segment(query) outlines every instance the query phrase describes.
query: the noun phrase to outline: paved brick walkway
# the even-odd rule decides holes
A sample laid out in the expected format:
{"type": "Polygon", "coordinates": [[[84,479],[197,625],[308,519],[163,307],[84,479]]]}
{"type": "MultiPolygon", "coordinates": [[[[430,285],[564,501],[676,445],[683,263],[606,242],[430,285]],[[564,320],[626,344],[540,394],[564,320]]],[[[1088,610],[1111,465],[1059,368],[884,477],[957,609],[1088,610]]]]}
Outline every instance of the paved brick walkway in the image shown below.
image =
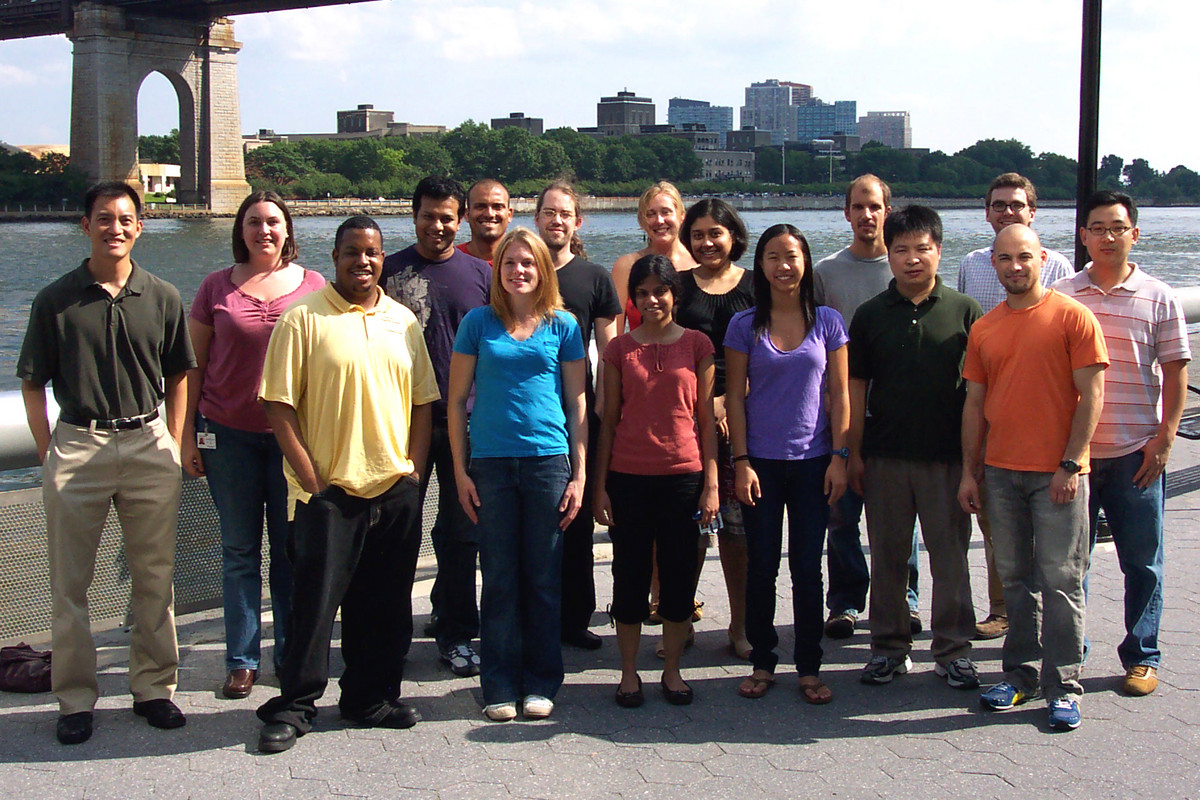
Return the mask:
{"type": "MultiPolygon", "coordinates": [[[[614,633],[595,619],[605,645],[596,654],[567,650],[568,676],[554,715],[546,722],[487,723],[482,717],[477,679],[457,679],[440,666],[431,640],[414,642],[406,691],[426,720],[409,732],[349,728],[336,716],[336,684],[324,700],[316,729],[287,753],[266,757],[255,752],[259,726],[252,710],[276,690],[269,680],[244,701],[227,701],[217,695],[223,676],[222,622],[214,613],[181,617],[182,668],[178,700],[190,720],[181,731],[156,731],[132,714],[126,688],[126,636],[118,631],[102,635],[102,693],[94,738],[82,746],[64,748],[53,739],[56,708],[49,696],[0,696],[0,789],[5,797],[266,799],[346,797],[463,798],[741,798],[758,797],[921,798],[1199,798],[1200,787],[1200,649],[1196,642],[1200,596],[1200,444],[1180,441],[1173,456],[1177,470],[1169,483],[1166,604],[1161,636],[1165,658],[1159,691],[1147,698],[1127,698],[1119,692],[1121,669],[1114,649],[1122,636],[1121,577],[1111,545],[1098,549],[1092,575],[1088,627],[1094,650],[1084,677],[1083,727],[1070,734],[1050,734],[1041,703],[1003,715],[980,712],[975,693],[952,690],[933,675],[928,632],[917,641],[914,672],[885,687],[861,686],[857,677],[869,651],[863,628],[848,642],[826,642],[825,677],[837,697],[830,706],[803,704],[785,658],[776,688],[762,701],[738,698],[735,684],[749,669],[726,653],[724,589],[715,555],[708,561],[701,587],[706,613],[684,667],[698,698],[690,708],[669,707],[654,690],[641,710],[621,710],[611,700],[618,674],[614,633]]],[[[980,643],[974,652],[985,682],[998,678],[999,641],[980,643]]],[[[977,534],[970,556],[977,608],[986,608],[982,546],[977,534]]],[[[644,642],[642,663],[648,690],[658,678],[650,637],[644,642]]],[[[597,547],[601,605],[608,596],[608,550],[597,547]]],[[[426,619],[428,580],[418,585],[418,625],[426,619]]],[[[790,593],[781,583],[779,619],[790,619],[790,593]]],[[[782,653],[790,653],[791,635],[783,631],[782,653]]]]}

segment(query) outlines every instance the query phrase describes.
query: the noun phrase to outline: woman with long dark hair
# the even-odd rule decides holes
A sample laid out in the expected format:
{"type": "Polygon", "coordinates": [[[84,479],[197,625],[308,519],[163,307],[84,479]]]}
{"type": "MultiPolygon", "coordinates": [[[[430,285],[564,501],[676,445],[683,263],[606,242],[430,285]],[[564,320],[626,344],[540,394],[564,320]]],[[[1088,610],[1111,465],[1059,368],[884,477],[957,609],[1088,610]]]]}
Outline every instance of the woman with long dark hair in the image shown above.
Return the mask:
{"type": "Polygon", "coordinates": [[[741,696],[760,699],[774,683],[778,637],[774,628],[775,588],[781,558],[783,517],[786,507],[788,522],[788,554],[792,585],[795,642],[794,657],[803,699],[812,704],[828,703],[833,695],[820,678],[823,599],[821,561],[829,508],[845,492],[849,412],[847,336],[843,318],[833,309],[815,304],[811,253],[803,233],[789,224],[771,226],[759,239],[753,264],[757,305],[732,317],[725,338],[728,419],[735,469],[735,490],[743,509],[749,558],[746,621],[753,671],[739,686],[741,696]]]}

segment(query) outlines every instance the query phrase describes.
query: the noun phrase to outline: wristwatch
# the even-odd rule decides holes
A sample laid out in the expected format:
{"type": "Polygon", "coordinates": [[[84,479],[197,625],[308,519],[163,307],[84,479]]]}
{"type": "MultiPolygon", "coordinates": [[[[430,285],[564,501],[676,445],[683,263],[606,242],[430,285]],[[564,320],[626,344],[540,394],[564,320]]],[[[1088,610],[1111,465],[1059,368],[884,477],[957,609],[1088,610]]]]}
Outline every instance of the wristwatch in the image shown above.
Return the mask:
{"type": "Polygon", "coordinates": [[[850,449],[848,447],[844,447],[837,450],[832,451],[832,455],[836,455],[848,459],[851,453],[850,449]]]}
{"type": "Polygon", "coordinates": [[[1082,468],[1078,462],[1070,459],[1065,459],[1058,464],[1060,468],[1069,474],[1076,474],[1080,472],[1082,468]]]}

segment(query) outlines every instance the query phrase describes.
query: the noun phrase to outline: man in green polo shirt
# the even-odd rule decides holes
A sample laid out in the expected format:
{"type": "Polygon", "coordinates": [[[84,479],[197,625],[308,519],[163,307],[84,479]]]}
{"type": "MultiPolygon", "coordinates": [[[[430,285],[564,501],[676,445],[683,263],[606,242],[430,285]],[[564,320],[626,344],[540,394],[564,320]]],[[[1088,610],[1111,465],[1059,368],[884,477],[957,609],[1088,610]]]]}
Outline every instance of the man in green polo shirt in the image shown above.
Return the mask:
{"type": "Polygon", "coordinates": [[[178,651],[173,612],[173,572],[181,478],[179,446],[186,403],[186,371],[196,366],[178,290],[133,263],[130,252],[142,229],[139,195],[125,182],[105,182],[92,187],[86,194],[82,228],[92,244],[89,259],[39,292],[33,303],[17,369],[28,421],[41,460],[52,600],[52,686],[61,710],[55,733],[62,744],[78,744],[91,737],[93,710],[99,696],[95,647],[90,630],[87,596],[101,534],[111,504],[118,511],[131,583],[130,687],[134,712],[159,729],[183,727],[186,719],[172,700],[177,681],[178,651]],[[52,436],[44,388],[50,382],[60,412],[52,436]]]}
{"type": "Polygon", "coordinates": [[[871,556],[872,587],[870,601],[872,657],[860,676],[865,684],[883,684],[910,670],[912,641],[906,592],[913,525],[919,516],[934,583],[931,625],[935,672],[955,688],[974,689],[980,684],[970,657],[974,620],[967,556],[972,524],[955,499],[962,471],[959,433],[966,389],[961,374],[970,328],[983,313],[975,300],[943,285],[937,274],[942,242],[942,223],[934,209],[914,205],[888,215],[883,226],[893,280],[885,291],[860,305],[850,325],[849,355],[851,404],[849,481],[865,500],[871,556]]]}

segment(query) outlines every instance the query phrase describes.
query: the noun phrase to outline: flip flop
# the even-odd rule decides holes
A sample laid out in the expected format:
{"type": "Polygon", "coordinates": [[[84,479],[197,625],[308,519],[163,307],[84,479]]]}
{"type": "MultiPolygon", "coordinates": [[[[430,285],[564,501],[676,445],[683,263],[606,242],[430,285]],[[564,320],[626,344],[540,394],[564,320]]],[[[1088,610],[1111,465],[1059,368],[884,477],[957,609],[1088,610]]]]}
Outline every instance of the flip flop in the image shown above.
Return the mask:
{"type": "Polygon", "coordinates": [[[738,694],[743,697],[749,699],[759,699],[763,697],[775,683],[775,679],[773,676],[767,677],[756,677],[752,674],[744,679],[738,687],[738,694]],[[751,685],[747,688],[745,683],[749,681],[751,685]]]}
{"type": "Polygon", "coordinates": [[[816,681],[808,683],[801,682],[799,687],[803,698],[808,704],[820,705],[830,703],[833,698],[832,693],[828,686],[818,679],[816,681]]]}

